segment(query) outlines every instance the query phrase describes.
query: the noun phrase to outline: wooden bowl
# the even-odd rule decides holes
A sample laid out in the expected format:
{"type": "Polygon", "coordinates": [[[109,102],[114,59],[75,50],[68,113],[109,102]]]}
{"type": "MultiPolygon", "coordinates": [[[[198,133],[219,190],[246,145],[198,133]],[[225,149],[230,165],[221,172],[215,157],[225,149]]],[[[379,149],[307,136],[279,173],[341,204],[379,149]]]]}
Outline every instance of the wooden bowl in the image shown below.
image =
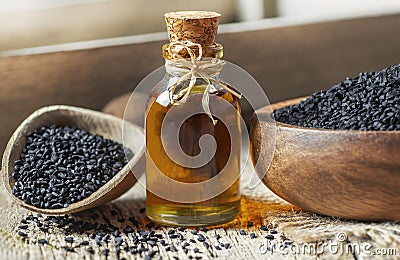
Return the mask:
{"type": "MultiPolygon", "coordinates": [[[[400,220],[400,131],[364,131],[330,130],[300,127],[277,122],[276,125],[267,120],[271,115],[266,108],[255,111],[258,117],[252,116],[251,133],[252,158],[258,174],[264,176],[262,180],[272,191],[285,200],[303,209],[326,215],[350,219],[367,220],[400,220]],[[265,133],[275,129],[275,151],[270,166],[267,158],[262,158],[263,148],[271,141],[265,133]]],[[[273,110],[300,102],[303,98],[299,98],[271,105],[273,110]]]]}
{"type": "Polygon", "coordinates": [[[12,189],[14,185],[13,170],[14,172],[14,161],[19,159],[20,155],[26,144],[26,135],[30,132],[43,126],[52,124],[73,126],[89,132],[93,134],[97,134],[122,144],[122,132],[123,120],[108,114],[81,108],[67,106],[57,105],[42,108],[36,111],[26,119],[16,130],[9,141],[3,156],[2,165],[2,173],[3,181],[7,191],[14,201],[20,205],[33,211],[51,215],[56,215],[76,212],[95,207],[101,204],[111,201],[115,199],[124,193],[135,184],[137,180],[131,170],[138,174],[144,173],[144,154],[145,150],[144,133],[142,128],[128,122],[124,122],[124,128],[130,135],[124,137],[124,145],[133,151],[134,155],[126,166],[102,187],[83,200],[70,204],[67,208],[51,209],[38,208],[26,203],[12,194],[12,189]]]}

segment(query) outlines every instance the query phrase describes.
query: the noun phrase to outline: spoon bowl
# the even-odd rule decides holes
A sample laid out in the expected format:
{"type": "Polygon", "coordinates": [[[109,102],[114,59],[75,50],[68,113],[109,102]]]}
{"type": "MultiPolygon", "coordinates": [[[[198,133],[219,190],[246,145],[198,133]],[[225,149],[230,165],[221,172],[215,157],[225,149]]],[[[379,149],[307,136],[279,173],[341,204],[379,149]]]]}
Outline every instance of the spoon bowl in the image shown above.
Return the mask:
{"type": "Polygon", "coordinates": [[[131,123],[122,120],[114,116],[92,110],[69,106],[58,105],[41,108],[26,118],[16,130],[10,139],[6,148],[3,156],[1,173],[6,190],[16,203],[30,210],[40,213],[51,215],[57,215],[71,213],[81,211],[95,207],[115,199],[124,193],[137,182],[136,176],[144,172],[144,155],[145,149],[144,132],[142,128],[131,123]],[[100,135],[115,142],[122,143],[133,152],[133,156],[125,166],[110,180],[96,191],[89,196],[75,203],[71,203],[68,207],[55,209],[39,208],[26,203],[12,194],[12,190],[15,183],[13,176],[14,168],[14,162],[20,158],[20,155],[26,144],[26,140],[27,134],[43,126],[51,125],[52,124],[62,126],[66,125],[76,127],[90,133],[100,135]],[[130,134],[122,137],[123,126],[125,132],[130,134]]]}
{"type": "MultiPolygon", "coordinates": [[[[256,170],[268,188],[285,200],[301,208],[324,215],[333,216],[349,219],[368,220],[400,220],[400,131],[356,131],[307,128],[271,121],[271,114],[267,107],[256,111],[257,117],[252,117],[251,131],[252,159],[256,166],[256,170]],[[271,130],[275,131],[275,149],[271,162],[262,155],[263,147],[268,147],[269,137],[265,135],[271,130]]],[[[299,98],[271,105],[273,110],[298,103],[305,98],[299,98]]]]}

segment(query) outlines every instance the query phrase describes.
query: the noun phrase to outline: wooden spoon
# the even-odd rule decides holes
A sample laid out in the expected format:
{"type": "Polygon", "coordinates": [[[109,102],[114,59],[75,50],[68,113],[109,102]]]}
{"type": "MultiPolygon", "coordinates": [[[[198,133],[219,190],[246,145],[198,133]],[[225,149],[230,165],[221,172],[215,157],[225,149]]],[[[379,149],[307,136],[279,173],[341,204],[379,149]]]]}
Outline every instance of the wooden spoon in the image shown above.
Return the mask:
{"type": "Polygon", "coordinates": [[[115,199],[124,193],[135,184],[137,180],[131,170],[132,168],[136,175],[144,172],[144,154],[145,150],[144,133],[142,128],[128,122],[124,123],[125,133],[130,133],[124,136],[124,144],[127,148],[131,149],[134,155],[126,166],[109,181],[99,189],[88,197],[80,201],[70,204],[67,208],[51,209],[39,208],[26,203],[12,194],[12,189],[15,182],[13,177],[14,167],[14,161],[19,159],[20,155],[26,144],[26,137],[28,133],[43,126],[54,124],[73,126],[89,132],[93,134],[97,134],[122,144],[122,132],[123,120],[108,114],[81,108],[59,105],[42,108],[36,111],[26,119],[23,122],[14,133],[9,141],[4,153],[2,163],[2,177],[7,191],[14,201],[20,205],[33,211],[51,215],[55,215],[71,213],[80,211],[95,207],[115,199]]]}
{"type": "MultiPolygon", "coordinates": [[[[257,111],[258,119],[253,117],[251,128],[252,157],[257,166],[258,174],[264,174],[267,168],[268,170],[262,181],[275,193],[282,198],[301,208],[321,214],[351,219],[368,220],[400,220],[400,131],[363,131],[329,130],[310,128],[305,128],[276,122],[276,126],[266,119],[271,116],[265,107],[257,111]],[[275,130],[276,139],[275,150],[272,161],[268,169],[268,160],[262,156],[263,150],[271,139],[265,134],[271,129],[275,130]]],[[[271,105],[273,110],[300,102],[303,98],[299,98],[271,105]]]]}

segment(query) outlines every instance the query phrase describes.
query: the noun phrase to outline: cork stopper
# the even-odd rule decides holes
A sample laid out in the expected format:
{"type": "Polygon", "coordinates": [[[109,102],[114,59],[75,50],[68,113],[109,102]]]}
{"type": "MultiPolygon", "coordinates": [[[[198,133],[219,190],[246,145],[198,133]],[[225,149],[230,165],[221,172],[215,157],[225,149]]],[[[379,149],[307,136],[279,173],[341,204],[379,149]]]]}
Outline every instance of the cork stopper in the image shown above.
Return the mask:
{"type": "Polygon", "coordinates": [[[177,12],[171,12],[164,15],[167,27],[170,42],[177,41],[182,41],[186,40],[203,45],[211,45],[215,42],[215,38],[217,33],[219,21],[221,15],[219,13],[206,11],[181,11],[177,12]]]}

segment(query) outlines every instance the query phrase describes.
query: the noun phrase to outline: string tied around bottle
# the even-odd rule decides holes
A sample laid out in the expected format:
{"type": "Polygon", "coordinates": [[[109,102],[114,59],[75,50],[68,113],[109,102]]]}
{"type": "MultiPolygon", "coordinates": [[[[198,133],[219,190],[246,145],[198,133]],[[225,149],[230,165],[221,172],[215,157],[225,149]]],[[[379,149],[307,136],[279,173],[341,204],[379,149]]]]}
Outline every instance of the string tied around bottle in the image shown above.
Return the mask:
{"type": "Polygon", "coordinates": [[[179,78],[169,89],[169,99],[172,105],[178,105],[184,103],[186,103],[196,84],[196,79],[203,79],[207,84],[202,97],[202,107],[205,113],[209,116],[214,125],[218,122],[213,117],[210,110],[209,100],[213,85],[218,86],[235,96],[241,98],[241,94],[230,88],[225,84],[213,78],[215,75],[219,74],[226,62],[217,58],[207,58],[203,57],[203,50],[201,44],[194,43],[190,41],[176,41],[170,43],[168,47],[168,51],[172,58],[171,60],[166,60],[165,66],[168,74],[179,77],[179,78]],[[182,49],[186,50],[190,57],[188,60],[179,54],[182,49]],[[177,86],[189,80],[190,80],[188,85],[176,92],[177,86]],[[198,48],[198,57],[193,50],[193,47],[198,48]]]}

